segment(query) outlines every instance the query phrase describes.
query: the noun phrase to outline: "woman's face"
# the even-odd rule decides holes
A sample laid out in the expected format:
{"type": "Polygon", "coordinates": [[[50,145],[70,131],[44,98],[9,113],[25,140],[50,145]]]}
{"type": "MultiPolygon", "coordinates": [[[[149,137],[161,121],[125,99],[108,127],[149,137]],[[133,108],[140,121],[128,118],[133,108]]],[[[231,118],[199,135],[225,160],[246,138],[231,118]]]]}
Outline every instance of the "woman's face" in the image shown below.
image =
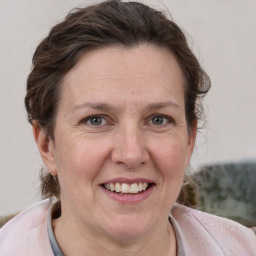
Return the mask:
{"type": "Polygon", "coordinates": [[[49,146],[49,153],[45,160],[46,166],[58,175],[61,188],[62,220],[75,226],[86,230],[91,234],[102,234],[120,239],[137,238],[151,233],[166,227],[168,213],[176,200],[182,184],[185,170],[192,154],[195,132],[189,138],[186,124],[184,94],[182,74],[177,62],[170,52],[165,49],[150,45],[141,45],[133,48],[113,47],[95,50],[84,55],[76,65],[65,77],[62,84],[62,93],[57,113],[54,142],[50,141],[49,146]]]}

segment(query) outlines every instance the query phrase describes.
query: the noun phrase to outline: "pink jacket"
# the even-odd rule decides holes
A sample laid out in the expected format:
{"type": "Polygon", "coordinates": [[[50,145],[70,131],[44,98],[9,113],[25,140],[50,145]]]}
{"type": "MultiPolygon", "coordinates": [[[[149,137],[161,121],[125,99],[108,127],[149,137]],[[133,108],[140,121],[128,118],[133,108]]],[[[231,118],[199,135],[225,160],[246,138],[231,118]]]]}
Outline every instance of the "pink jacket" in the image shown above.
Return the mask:
{"type": "MultiPolygon", "coordinates": [[[[181,238],[186,256],[256,256],[256,237],[253,231],[235,222],[195,210],[176,204],[172,210],[171,218],[175,223],[181,238]]],[[[47,227],[47,214],[52,202],[47,199],[36,204],[25,210],[10,221],[0,230],[0,256],[53,256],[50,243],[48,238],[47,227]]]]}

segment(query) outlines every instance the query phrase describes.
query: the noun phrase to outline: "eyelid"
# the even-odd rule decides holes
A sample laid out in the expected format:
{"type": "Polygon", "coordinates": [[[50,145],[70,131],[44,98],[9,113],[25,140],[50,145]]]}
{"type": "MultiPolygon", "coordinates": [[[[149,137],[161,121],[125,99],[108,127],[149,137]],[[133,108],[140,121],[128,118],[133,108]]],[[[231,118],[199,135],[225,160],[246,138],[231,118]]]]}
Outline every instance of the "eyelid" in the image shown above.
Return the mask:
{"type": "MultiPolygon", "coordinates": [[[[95,114],[91,115],[81,119],[79,122],[79,123],[83,124],[87,124],[91,126],[94,126],[87,123],[89,120],[94,118],[97,117],[104,119],[106,122],[106,124],[101,125],[97,126],[99,127],[110,124],[111,122],[111,118],[103,114],[95,114]]],[[[150,115],[147,119],[146,117],[146,122],[149,123],[155,117],[159,116],[165,118],[167,120],[167,124],[163,124],[162,126],[164,126],[170,124],[174,124],[176,123],[175,120],[173,120],[175,119],[168,115],[155,113],[155,114],[150,115]]],[[[160,124],[159,126],[161,126],[160,124]]]]}
{"type": "MultiPolygon", "coordinates": [[[[82,120],[78,123],[85,124],[91,125],[87,123],[88,121],[96,117],[104,119],[106,122],[106,123],[110,122],[108,121],[106,116],[101,114],[93,114],[95,115],[91,115],[81,119],[82,120]]],[[[101,126],[103,125],[98,125],[101,126]]],[[[91,126],[93,126],[92,124],[91,126]]]]}
{"type": "Polygon", "coordinates": [[[155,117],[159,116],[163,118],[167,119],[168,123],[171,123],[175,124],[175,122],[174,118],[173,118],[170,116],[163,114],[153,114],[149,116],[148,120],[150,121],[155,117]]]}

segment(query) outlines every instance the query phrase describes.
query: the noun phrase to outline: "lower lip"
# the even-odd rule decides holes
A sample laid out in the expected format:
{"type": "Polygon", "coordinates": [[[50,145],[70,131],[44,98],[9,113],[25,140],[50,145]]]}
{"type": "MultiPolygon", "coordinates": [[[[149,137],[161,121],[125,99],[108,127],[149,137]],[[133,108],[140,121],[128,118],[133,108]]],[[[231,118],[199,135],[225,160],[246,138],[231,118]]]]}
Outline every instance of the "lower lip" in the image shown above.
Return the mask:
{"type": "Polygon", "coordinates": [[[136,194],[120,195],[114,192],[112,192],[104,188],[102,188],[107,195],[116,201],[117,201],[124,204],[134,204],[139,203],[145,200],[149,197],[153,190],[154,186],[152,184],[148,189],[140,193],[136,194]]]}

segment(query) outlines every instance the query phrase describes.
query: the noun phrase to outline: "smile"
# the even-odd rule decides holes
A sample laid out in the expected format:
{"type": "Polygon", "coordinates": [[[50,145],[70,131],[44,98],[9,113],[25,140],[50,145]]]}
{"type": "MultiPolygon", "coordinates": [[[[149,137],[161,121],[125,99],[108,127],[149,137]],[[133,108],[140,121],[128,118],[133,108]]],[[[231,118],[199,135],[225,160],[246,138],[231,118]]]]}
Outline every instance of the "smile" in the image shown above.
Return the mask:
{"type": "Polygon", "coordinates": [[[133,194],[137,194],[148,189],[150,185],[149,183],[143,182],[129,184],[127,183],[121,183],[118,182],[114,183],[109,183],[103,184],[103,187],[109,191],[117,193],[121,195],[133,194]]]}

